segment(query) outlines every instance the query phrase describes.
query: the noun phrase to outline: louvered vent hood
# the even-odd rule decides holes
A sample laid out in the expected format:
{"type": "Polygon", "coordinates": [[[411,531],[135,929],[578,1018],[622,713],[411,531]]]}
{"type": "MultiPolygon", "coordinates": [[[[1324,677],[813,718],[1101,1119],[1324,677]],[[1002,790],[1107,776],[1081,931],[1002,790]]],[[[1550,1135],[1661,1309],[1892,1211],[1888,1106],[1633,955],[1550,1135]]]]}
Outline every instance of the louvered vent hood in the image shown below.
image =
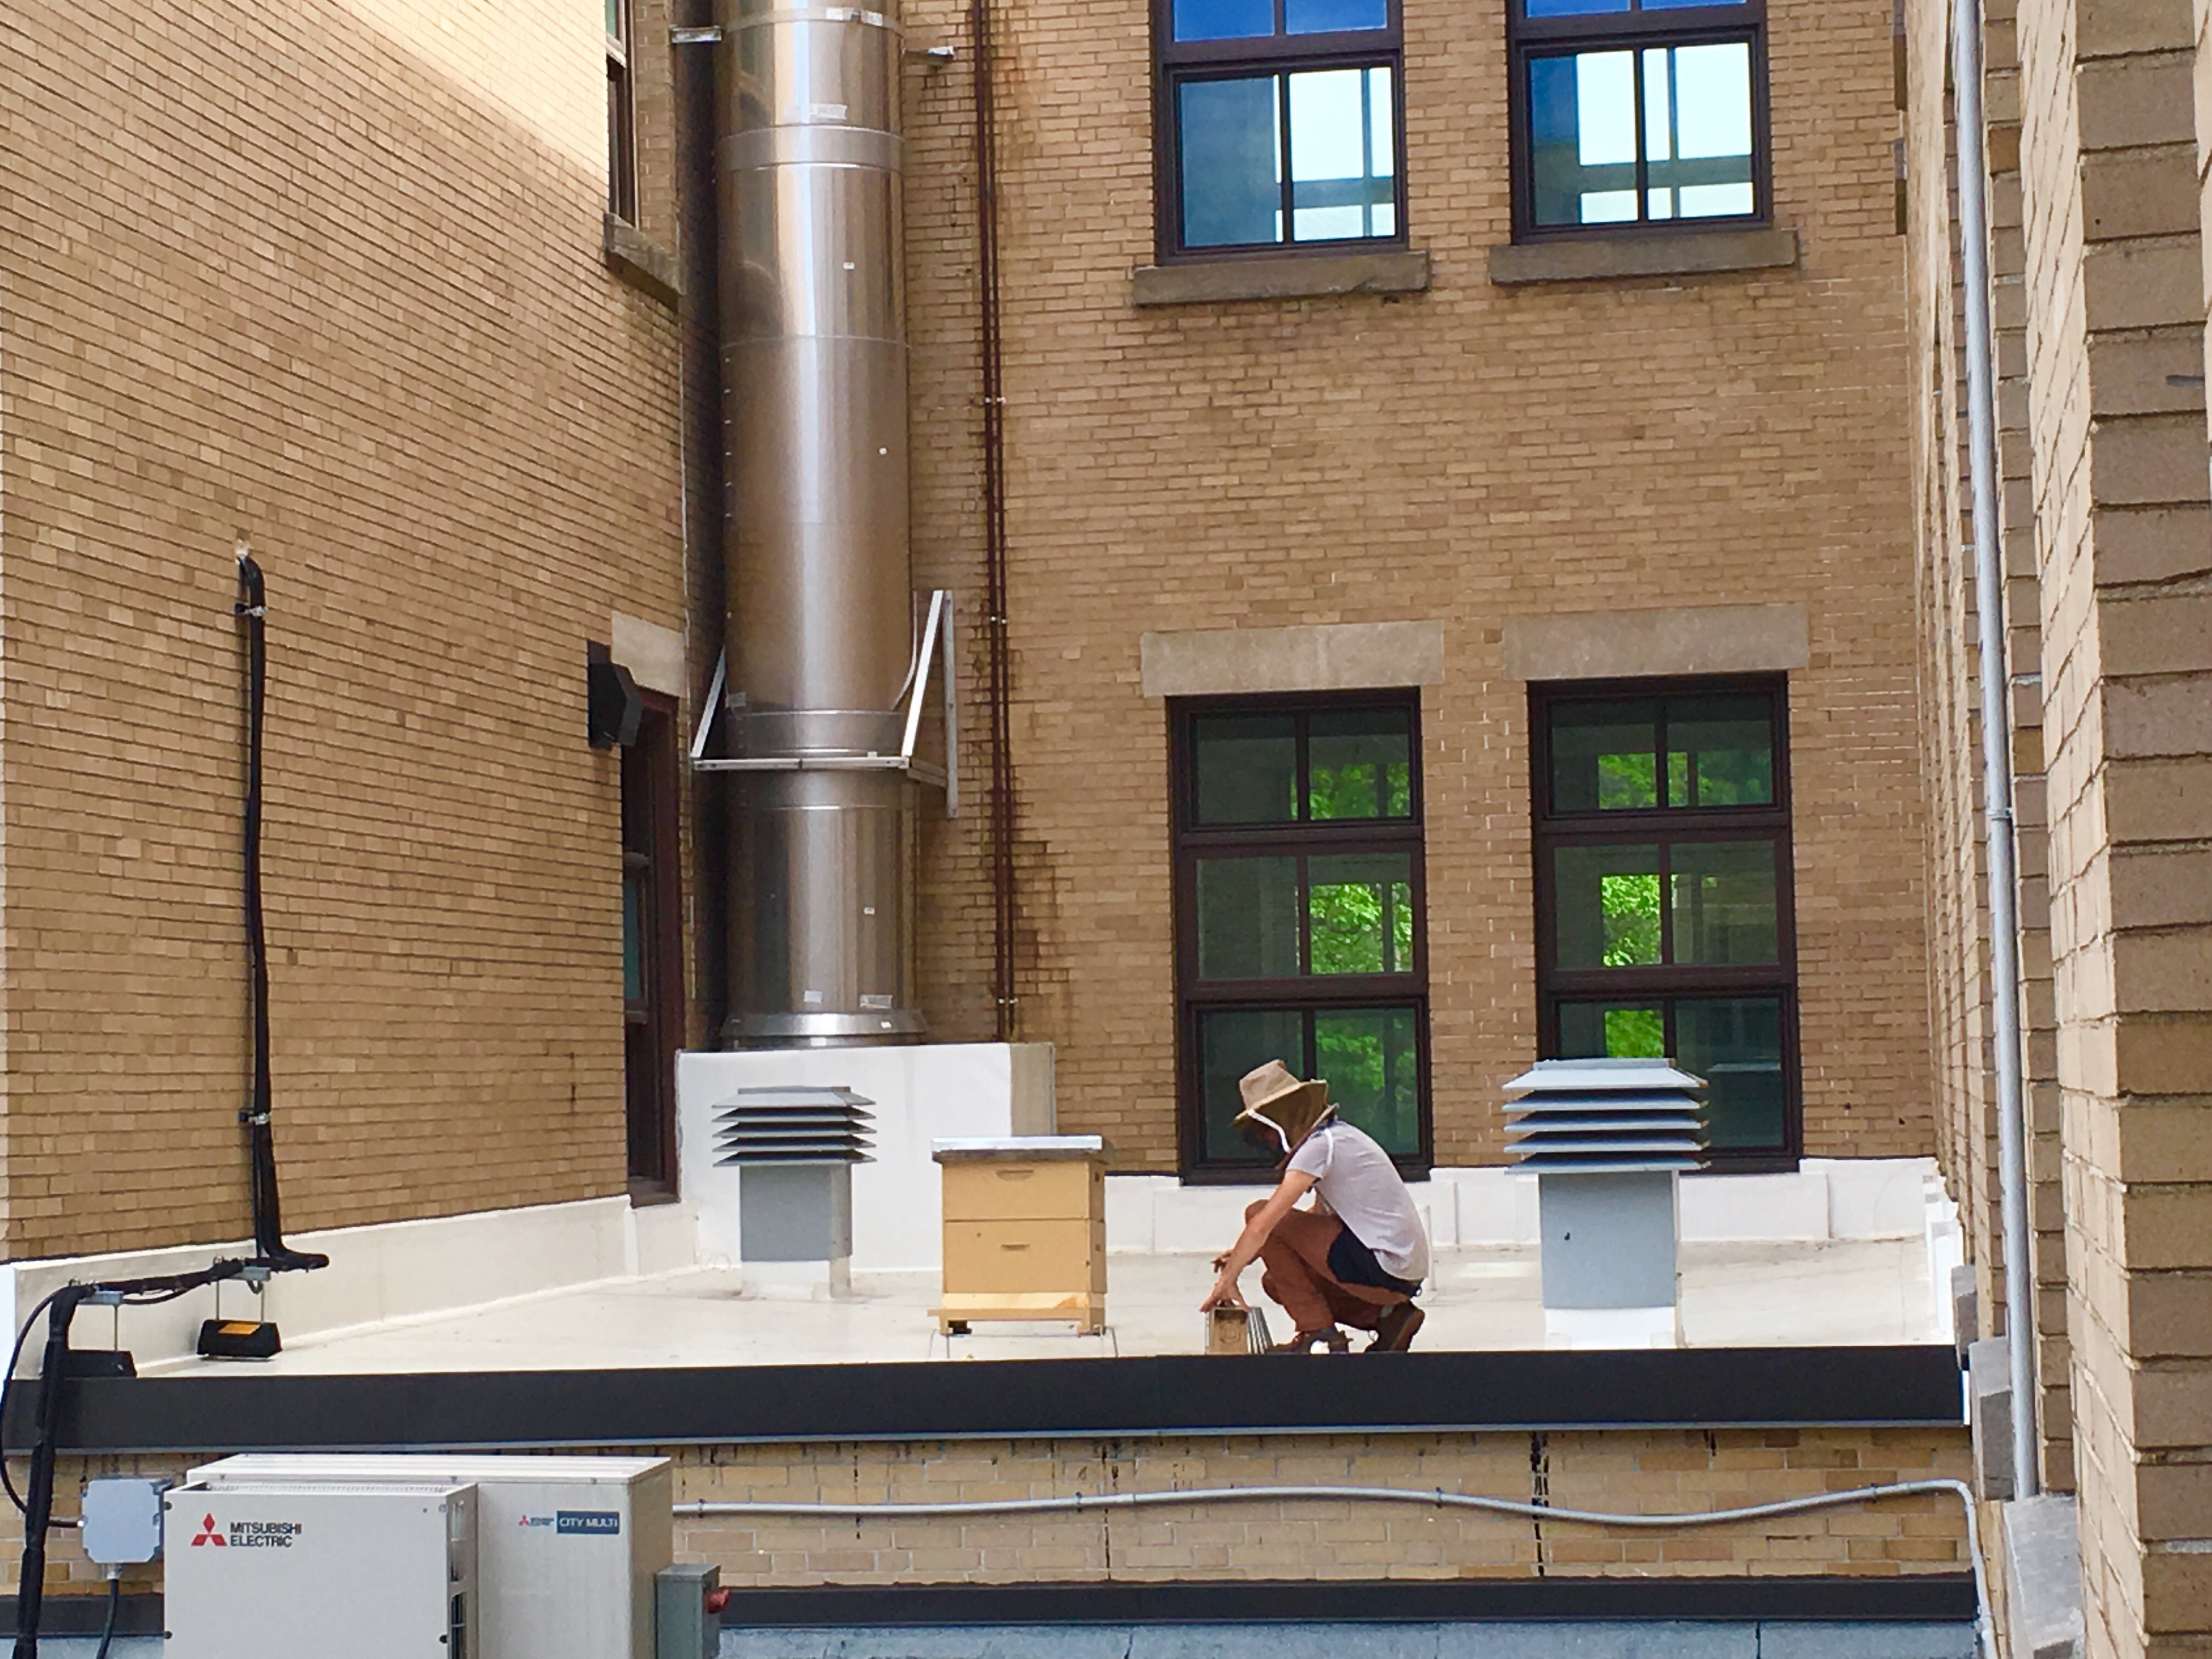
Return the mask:
{"type": "Polygon", "coordinates": [[[1699,1167],[1705,1144],[1702,1098],[1707,1085],[1663,1060],[1594,1058],[1546,1060],[1507,1084],[1510,1151],[1522,1168],[1543,1175],[1694,1170],[1699,1167]]]}
{"type": "Polygon", "coordinates": [[[842,1087],[745,1088],[712,1108],[715,1125],[715,1162],[719,1166],[869,1162],[872,1101],[842,1087]]]}

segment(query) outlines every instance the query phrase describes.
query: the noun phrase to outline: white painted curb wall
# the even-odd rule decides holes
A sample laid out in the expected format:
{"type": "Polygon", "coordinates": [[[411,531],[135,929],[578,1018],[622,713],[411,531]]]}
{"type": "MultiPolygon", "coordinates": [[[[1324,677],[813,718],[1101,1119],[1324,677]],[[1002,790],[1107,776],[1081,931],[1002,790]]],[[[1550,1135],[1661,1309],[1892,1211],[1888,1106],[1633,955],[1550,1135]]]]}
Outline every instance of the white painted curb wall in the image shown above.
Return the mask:
{"type": "MultiPolygon", "coordinates": [[[[260,1295],[236,1282],[214,1286],[155,1307],[82,1309],[72,1328],[72,1340],[80,1347],[117,1346],[130,1349],[141,1372],[193,1356],[201,1322],[218,1316],[274,1320],[289,1344],[608,1282],[671,1272],[692,1265],[694,1221],[684,1204],[634,1208],[625,1196],[289,1235],[293,1248],[329,1255],[331,1266],[311,1273],[276,1275],[260,1295]]],[[[9,1341],[33,1306],[64,1284],[188,1273],[221,1257],[251,1257],[251,1241],[234,1240],[161,1249],[0,1263],[0,1305],[9,1341]]],[[[27,1340],[21,1371],[35,1373],[44,1326],[27,1340]]]]}
{"type": "MultiPolygon", "coordinates": [[[[1795,1173],[1765,1175],[1690,1175],[1681,1183],[1681,1237],[1685,1242],[1821,1242],[1922,1237],[1931,1227],[1930,1189],[1942,1192],[1932,1158],[1876,1160],[1807,1159],[1795,1173]]],[[[1184,1186],[1173,1176],[1115,1176],[1107,1181],[1109,1253],[1216,1255],[1237,1237],[1244,1208],[1270,1190],[1263,1186],[1184,1186]]],[[[1435,1248],[1537,1246],[1540,1241],[1536,1177],[1513,1168],[1436,1169],[1429,1181],[1410,1185],[1435,1248]]]]}

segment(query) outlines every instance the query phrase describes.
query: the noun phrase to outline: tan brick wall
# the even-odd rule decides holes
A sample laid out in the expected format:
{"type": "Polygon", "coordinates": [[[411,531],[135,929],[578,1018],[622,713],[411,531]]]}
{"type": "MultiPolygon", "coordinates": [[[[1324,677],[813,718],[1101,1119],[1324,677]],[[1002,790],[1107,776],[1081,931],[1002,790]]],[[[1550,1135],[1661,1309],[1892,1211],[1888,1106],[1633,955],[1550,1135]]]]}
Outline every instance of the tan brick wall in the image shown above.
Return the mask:
{"type": "Polygon", "coordinates": [[[2184,1493],[2209,1434],[2201,1406],[2207,1384],[2207,1322],[2141,1317],[2160,1302],[2203,1313],[2212,1251],[2212,1187],[2198,1145],[2159,1145],[2148,1119],[2203,1106],[2208,978],[2199,961],[2207,919],[2190,897],[2191,845],[2212,829],[2203,799],[2212,744],[2185,712],[2202,706],[2212,658],[2212,621],[2189,587],[2209,571],[2202,392],[2166,378],[2200,372],[2203,300],[2186,9],[2152,5],[2108,15],[2039,4],[2022,10],[2022,56],[2033,67],[2023,110],[2044,623],[2059,1078],[2063,1095],[2075,1404],[2091,1653],[2184,1652],[2212,1634],[2212,1594],[2199,1558],[2169,1552],[2168,1541],[2206,1529],[2184,1493]]]}
{"type": "MultiPolygon", "coordinates": [[[[673,318],[602,268],[605,74],[598,10],[544,0],[212,0],[157,9],[92,0],[15,14],[0,74],[9,142],[0,148],[0,634],[3,634],[8,1251],[18,1256],[238,1235],[246,1222],[239,1109],[246,1067],[239,881],[240,653],[231,614],[233,544],[249,540],[271,584],[266,851],[279,1141],[290,1224],[322,1226],[608,1194],[623,1185],[617,761],[584,744],[582,659],[616,609],[671,627],[683,623],[673,318]]],[[[647,189],[647,224],[667,214],[666,191],[647,189]]]]}
{"type": "MultiPolygon", "coordinates": [[[[1585,1528],[1437,1509],[1332,1501],[1237,1504],[1081,1515],[823,1522],[808,1519],[683,1518],[676,1529],[678,1558],[718,1562],[725,1586],[1273,1578],[1515,1578],[1535,1576],[1894,1576],[1964,1570],[1964,1518],[1957,1499],[1938,1493],[1762,1522],[1679,1531],[1585,1528]]],[[[1916,1480],[1964,1478],[1968,1454],[1962,1430],[1822,1430],[1479,1435],[1293,1436],[1150,1441],[966,1441],[882,1444],[769,1444],[676,1448],[676,1501],[957,1502],[1199,1486],[1358,1485],[1470,1492],[1530,1503],[1544,1484],[1550,1504],[1624,1513],[1690,1513],[1916,1480]]],[[[202,1459],[149,1458],[66,1462],[58,1486],[58,1513],[73,1513],[84,1474],[179,1474],[202,1459]]],[[[56,1534],[49,1592],[89,1591],[100,1580],[66,1529],[56,1534]]],[[[0,1512],[0,1571],[13,1571],[21,1524],[11,1508],[0,1512]]],[[[154,1589],[158,1570],[133,1569],[125,1588],[154,1589]]]]}
{"type": "MultiPolygon", "coordinates": [[[[2078,1487],[2090,1654],[2198,1654],[2212,1634],[2212,1582],[2203,1565],[2204,1445],[2212,1439],[2212,1170],[2202,1128],[2212,1027],[2202,864],[2212,823],[2212,737],[2202,720],[2212,667],[2212,617],[2202,590],[2212,567],[2202,376],[2203,92],[2192,89],[2203,21],[2172,0],[2112,7],[2022,0],[2017,21],[2021,261],[2015,312],[2000,289],[1998,325],[2023,330],[2013,372],[2025,374],[2041,708],[2036,752],[2042,757],[2047,841],[2022,836],[2025,856],[2041,848],[2048,895],[2049,1007],[2031,986],[2031,1018],[2051,1022],[2063,1192],[2051,1194],[2051,1090],[2038,1090],[2034,1109],[2041,1322],[2051,1323],[2054,1256],[2064,1266],[2065,1340],[2043,1345],[2046,1479],[2078,1487]]],[[[1980,1251],[1994,1248],[1990,1206],[1969,1207],[1980,1251]]],[[[1974,1136],[1957,1138],[1954,1169],[1972,1179],[1974,1136]]],[[[1941,471],[1940,442],[1924,442],[1923,467],[1941,471]]],[[[2026,638],[2015,562],[2015,641],[2026,638]]]]}
{"type": "MultiPolygon", "coordinates": [[[[1944,5],[1916,5],[1908,11],[1908,141],[1913,183],[1911,278],[1916,380],[1927,389],[1916,420],[1924,762],[1931,805],[1928,825],[1933,1036],[1939,1083],[1939,1146],[1953,1194],[1960,1204],[1987,1334],[2002,1331],[2004,1288],[1990,986],[1990,919],[1982,769],[1978,599],[1968,495],[1963,314],[1954,179],[1957,161],[1946,93],[1949,15],[1944,5]]],[[[2072,1486],[2064,1246],[2041,710],[2041,647],[2028,396],[2016,29],[2010,0],[1984,8],[1984,91],[2000,518],[2008,583],[2004,603],[2021,958],[2022,1059],[2033,1131],[2031,1172],[2045,1483],[2056,1491],[2072,1486]]]]}
{"type": "MultiPolygon", "coordinates": [[[[1509,239],[1504,9],[1407,0],[1405,30],[1411,240],[1436,261],[1427,295],[1132,308],[1129,271],[1153,257],[1149,20],[1138,0],[1035,0],[1000,15],[1014,748],[1019,792],[1020,1035],[1057,1043],[1062,1125],[1111,1137],[1125,1169],[1173,1167],[1175,1031],[1164,708],[1139,693],[1137,644],[1143,630],[1436,618],[1445,623],[1445,680],[1424,696],[1429,939],[1437,1154],[1447,1163],[1496,1160],[1502,1150],[1496,1090],[1535,1054],[1525,688],[1506,678],[1499,640],[1507,617],[1632,606],[1798,601],[1810,611],[1813,659],[1790,688],[1808,1151],[1819,1154],[1922,1153],[1932,1145],[1911,584],[1902,248],[1893,231],[1891,13],[1880,3],[1773,10],[1771,60],[1778,217],[1803,236],[1799,270],[1508,292],[1487,283],[1486,248],[1509,239]]],[[[980,592],[973,204],[968,184],[972,52],[954,66],[909,72],[909,292],[915,355],[918,578],[980,592]]],[[[988,1035],[990,896],[981,866],[981,812],[928,832],[923,883],[923,995],[939,1035],[988,1035]]],[[[964,6],[918,0],[916,37],[964,42],[964,6]]],[[[970,749],[969,801],[985,783],[981,745],[970,749]]]]}

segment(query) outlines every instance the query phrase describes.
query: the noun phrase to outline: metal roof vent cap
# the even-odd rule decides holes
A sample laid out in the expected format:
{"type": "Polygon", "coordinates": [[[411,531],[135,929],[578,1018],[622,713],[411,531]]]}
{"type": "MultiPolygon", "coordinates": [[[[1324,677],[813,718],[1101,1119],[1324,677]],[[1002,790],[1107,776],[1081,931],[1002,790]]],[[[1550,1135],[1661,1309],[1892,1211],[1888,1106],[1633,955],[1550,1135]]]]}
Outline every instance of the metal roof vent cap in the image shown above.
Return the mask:
{"type": "Polygon", "coordinates": [[[1681,1174],[1698,1169],[1705,1141],[1702,1102],[1705,1082],[1660,1059],[1606,1059],[1545,1060],[1505,1085],[1511,1152],[1521,1168],[1538,1176],[1543,1303],[1547,1346],[1557,1347],[1680,1346],[1679,1188],[1681,1174]]]}
{"type": "Polygon", "coordinates": [[[1510,1154],[1523,1167],[1540,1173],[1593,1173],[1637,1170],[1692,1170],[1699,1167],[1705,1142],[1704,1119],[1705,1080],[1678,1069],[1668,1060],[1595,1058],[1545,1060],[1505,1085],[1510,1154]]]}
{"type": "Polygon", "coordinates": [[[872,1101],[843,1087],[744,1088],[711,1109],[716,1124],[714,1163],[723,1166],[805,1163],[854,1163],[871,1161],[872,1101]]]}
{"type": "Polygon", "coordinates": [[[849,1295],[852,1244],[851,1166],[870,1160],[873,1102],[844,1087],[793,1086],[742,1089],[710,1109],[714,1124],[714,1164],[738,1167],[739,1250],[747,1294],[787,1299],[836,1298],[849,1295]]]}

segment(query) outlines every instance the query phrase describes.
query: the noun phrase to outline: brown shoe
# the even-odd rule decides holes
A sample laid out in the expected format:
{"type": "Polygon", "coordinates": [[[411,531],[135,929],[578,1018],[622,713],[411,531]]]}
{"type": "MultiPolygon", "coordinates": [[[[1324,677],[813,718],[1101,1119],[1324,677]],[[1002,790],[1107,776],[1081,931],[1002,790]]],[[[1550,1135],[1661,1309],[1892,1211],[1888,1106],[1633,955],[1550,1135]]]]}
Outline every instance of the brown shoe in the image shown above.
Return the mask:
{"type": "Polygon", "coordinates": [[[1425,1312],[1411,1300],[1392,1305],[1382,1311],[1377,1321],[1377,1334],[1364,1352],[1404,1352],[1410,1348],[1413,1338],[1425,1322],[1425,1312]]]}
{"type": "Polygon", "coordinates": [[[1332,1325],[1310,1331],[1303,1330],[1296,1332],[1288,1342],[1273,1348],[1270,1352],[1277,1353],[1306,1353],[1313,1351],[1317,1345],[1324,1352],[1342,1353],[1350,1352],[1349,1339],[1340,1328],[1332,1325]]]}

